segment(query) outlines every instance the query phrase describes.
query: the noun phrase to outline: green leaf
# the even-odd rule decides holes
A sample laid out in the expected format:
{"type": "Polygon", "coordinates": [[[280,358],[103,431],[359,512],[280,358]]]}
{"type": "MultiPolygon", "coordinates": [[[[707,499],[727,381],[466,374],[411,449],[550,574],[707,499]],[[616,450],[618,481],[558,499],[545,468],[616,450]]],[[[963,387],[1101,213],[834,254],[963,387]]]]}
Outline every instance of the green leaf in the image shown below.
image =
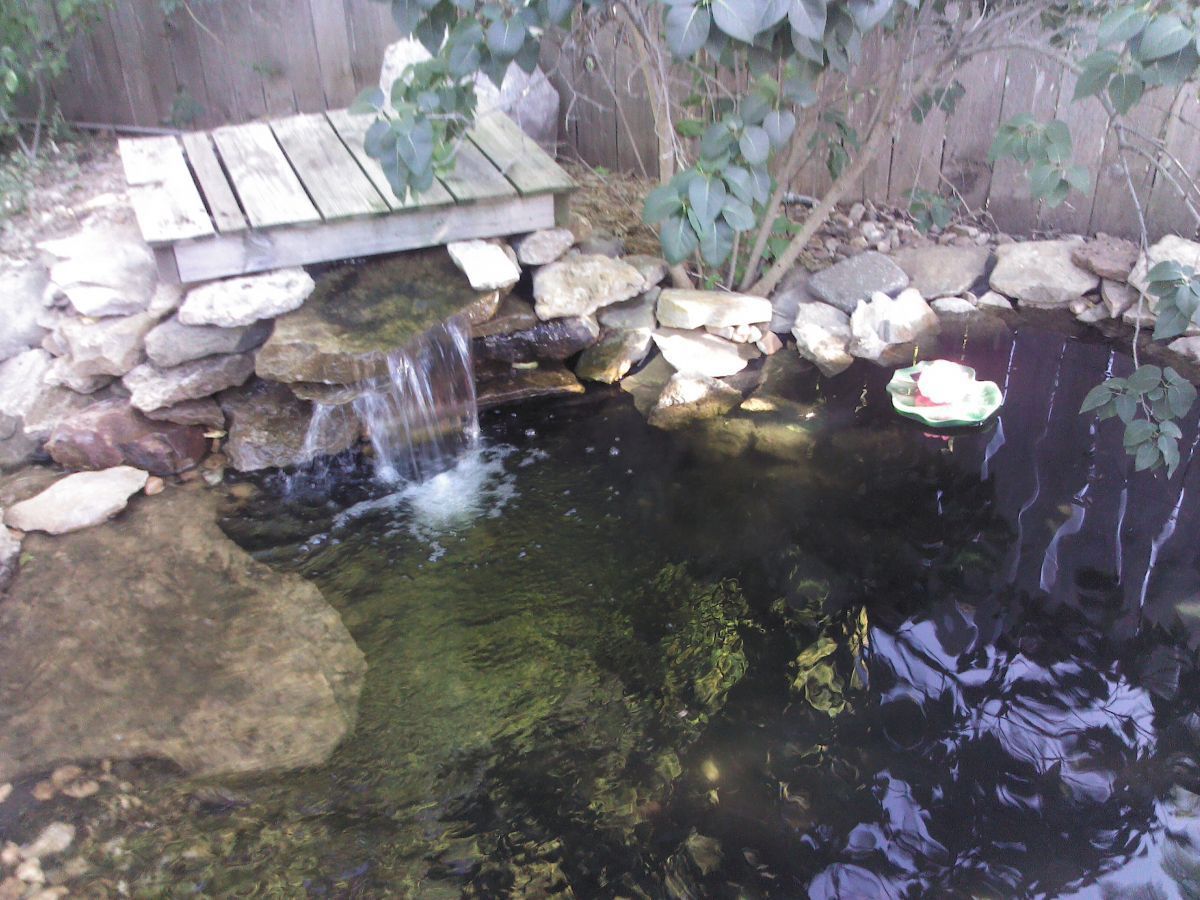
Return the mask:
{"type": "Polygon", "coordinates": [[[1166,464],[1168,477],[1172,477],[1178,466],[1180,461],[1180,455],[1177,441],[1167,436],[1163,435],[1158,439],[1158,448],[1161,453],[1166,464]]]}
{"type": "Polygon", "coordinates": [[[656,225],[670,216],[676,215],[682,210],[683,202],[675,185],[667,184],[652,190],[647,196],[644,204],[643,215],[643,221],[649,225],[656,225]]]}
{"type": "Polygon", "coordinates": [[[734,197],[730,197],[726,200],[723,210],[723,218],[735,231],[742,232],[751,230],[755,227],[757,220],[750,206],[734,197]]]}
{"type": "Polygon", "coordinates": [[[1124,432],[1123,443],[1127,449],[1140,445],[1152,440],[1157,433],[1154,424],[1144,419],[1137,419],[1128,423],[1124,432]]]}
{"type": "Polygon", "coordinates": [[[1167,390],[1167,399],[1173,414],[1177,417],[1183,417],[1189,412],[1197,397],[1197,389],[1190,382],[1183,381],[1169,384],[1167,390]]]}
{"type": "Polygon", "coordinates": [[[698,52],[707,42],[712,27],[712,15],[707,8],[689,4],[672,7],[667,13],[665,21],[667,47],[678,58],[689,58],[698,52]]]}
{"type": "Polygon", "coordinates": [[[1053,166],[1048,163],[1042,163],[1033,167],[1029,175],[1032,198],[1037,199],[1045,199],[1057,185],[1060,179],[1059,171],[1053,166]]]}
{"type": "Polygon", "coordinates": [[[1097,42],[1099,46],[1105,46],[1116,43],[1123,43],[1135,37],[1146,25],[1147,17],[1132,6],[1125,6],[1117,9],[1105,16],[1099,26],[1097,33],[1097,42]]]}
{"type": "Polygon", "coordinates": [[[1092,388],[1084,399],[1080,409],[1081,414],[1096,410],[1108,403],[1113,398],[1113,389],[1106,383],[1102,383],[1092,388]]]}
{"type": "Polygon", "coordinates": [[[1098,94],[1106,88],[1111,77],[1118,69],[1119,55],[1112,51],[1100,50],[1091,54],[1082,61],[1081,70],[1076,82],[1073,97],[1075,101],[1098,94]]]}
{"type": "Polygon", "coordinates": [[[1145,89],[1145,83],[1142,77],[1136,73],[1122,73],[1114,76],[1108,86],[1109,96],[1117,112],[1123,114],[1129,111],[1141,98],[1145,89]]]}
{"type": "Polygon", "coordinates": [[[1136,397],[1130,394],[1123,394],[1115,398],[1114,403],[1114,407],[1117,415],[1122,421],[1128,425],[1132,422],[1137,412],[1138,408],[1136,397]]]}
{"type": "Polygon", "coordinates": [[[795,114],[788,110],[779,110],[769,113],[763,120],[762,127],[767,134],[772,147],[779,148],[786,144],[793,134],[795,130],[797,122],[795,114]]]}
{"type": "Polygon", "coordinates": [[[366,89],[360,93],[348,110],[354,114],[368,114],[377,113],[385,104],[385,96],[383,90],[376,87],[366,89]]]}
{"type": "Polygon", "coordinates": [[[1090,174],[1086,167],[1079,165],[1075,165],[1068,167],[1065,171],[1065,179],[1069,185],[1077,191],[1083,194],[1089,194],[1091,190],[1091,181],[1090,174]]]}
{"type": "MultiPolygon", "coordinates": [[[[1159,450],[1156,444],[1152,442],[1147,442],[1137,446],[1135,457],[1135,471],[1142,471],[1154,468],[1160,463],[1160,455],[1159,450]]],[[[1133,447],[1127,448],[1132,452],[1133,447]]]]}
{"type": "Polygon", "coordinates": [[[1047,144],[1047,157],[1050,161],[1059,163],[1064,162],[1071,157],[1072,143],[1070,131],[1067,125],[1059,120],[1053,120],[1047,124],[1044,133],[1047,144]]]}
{"type": "Polygon", "coordinates": [[[702,136],[707,125],[704,121],[696,119],[685,119],[677,122],[675,126],[675,130],[681,137],[693,139],[698,138],[702,136]]]}
{"type": "Polygon", "coordinates": [[[693,180],[689,186],[688,196],[691,207],[702,224],[706,227],[712,224],[720,214],[726,201],[727,191],[724,182],[718,178],[712,176],[693,180]]]}
{"type": "Polygon", "coordinates": [[[1159,423],[1159,430],[1161,435],[1177,440],[1182,438],[1182,431],[1176,423],[1171,421],[1163,421],[1159,423]]]}
{"type": "Polygon", "coordinates": [[[724,170],[723,177],[729,189],[738,199],[747,204],[754,202],[754,182],[750,172],[739,166],[731,166],[724,170]]]}
{"type": "Polygon", "coordinates": [[[753,43],[764,14],[764,6],[761,0],[712,0],[712,14],[715,24],[726,34],[745,43],[753,43]]]}
{"type": "Polygon", "coordinates": [[[1144,30],[1137,48],[1137,57],[1144,62],[1156,60],[1179,52],[1193,41],[1194,35],[1175,15],[1164,15],[1151,21],[1144,30]]]}
{"type": "Polygon", "coordinates": [[[1143,365],[1130,375],[1127,380],[1129,390],[1139,395],[1145,394],[1159,386],[1162,380],[1163,373],[1161,368],[1155,365],[1143,365]]]}
{"type": "Polygon", "coordinates": [[[517,15],[510,18],[496,20],[488,28],[486,34],[486,43],[493,56],[500,60],[511,60],[516,57],[524,44],[528,32],[524,23],[517,15]]]}
{"type": "Polygon", "coordinates": [[[672,265],[681,263],[693,254],[698,246],[698,237],[686,217],[677,214],[671,216],[664,222],[660,234],[660,239],[666,260],[672,265]]]}
{"type": "Polygon", "coordinates": [[[729,257],[732,252],[734,241],[734,232],[725,222],[717,221],[709,224],[702,233],[700,239],[700,250],[704,261],[710,265],[717,266],[722,265],[729,257]]]}
{"type": "Polygon", "coordinates": [[[1166,260],[1156,264],[1147,273],[1147,282],[1152,286],[1157,283],[1173,283],[1185,280],[1184,270],[1180,264],[1173,260],[1166,260]]]}
{"type": "Polygon", "coordinates": [[[790,24],[795,33],[810,41],[820,43],[823,39],[827,18],[827,0],[792,0],[788,14],[790,24]]]}
{"type": "Polygon", "coordinates": [[[753,167],[766,162],[770,153],[771,143],[767,133],[764,129],[758,126],[751,126],[745,129],[739,141],[739,147],[743,156],[753,167]]]}
{"type": "Polygon", "coordinates": [[[700,149],[701,156],[714,159],[725,153],[734,144],[734,137],[726,123],[721,122],[710,125],[701,140],[700,149]]]}

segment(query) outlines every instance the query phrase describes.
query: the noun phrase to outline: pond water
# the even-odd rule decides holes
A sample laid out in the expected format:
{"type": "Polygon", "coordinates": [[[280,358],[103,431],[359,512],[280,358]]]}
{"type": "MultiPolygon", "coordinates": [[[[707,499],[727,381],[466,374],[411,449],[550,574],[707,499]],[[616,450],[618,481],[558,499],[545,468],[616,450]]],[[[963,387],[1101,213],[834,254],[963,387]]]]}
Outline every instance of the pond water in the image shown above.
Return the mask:
{"type": "Polygon", "coordinates": [[[96,844],[121,839],[121,859],[93,863],[138,896],[705,897],[1003,897],[1198,896],[1200,882],[1200,791],[1197,647],[1200,642],[1200,472],[1195,415],[1185,424],[1184,463],[1174,479],[1133,472],[1117,424],[1076,414],[1089,386],[1132,363],[1106,345],[1040,324],[944,344],[943,351],[1001,384],[1009,400],[986,429],[944,438],[894,416],[884,387],[890,372],[863,364],[831,381],[800,373],[773,379],[761,413],[674,435],[650,428],[619,391],[483,415],[483,448],[432,480],[389,494],[351,463],[322,488],[265,480],[257,497],[230,509],[222,527],[262,560],[312,578],[341,615],[370,663],[355,731],[325,766],[297,773],[196,785],[146,765],[137,776],[155,784],[141,810],[114,813],[97,826],[96,844]]]}

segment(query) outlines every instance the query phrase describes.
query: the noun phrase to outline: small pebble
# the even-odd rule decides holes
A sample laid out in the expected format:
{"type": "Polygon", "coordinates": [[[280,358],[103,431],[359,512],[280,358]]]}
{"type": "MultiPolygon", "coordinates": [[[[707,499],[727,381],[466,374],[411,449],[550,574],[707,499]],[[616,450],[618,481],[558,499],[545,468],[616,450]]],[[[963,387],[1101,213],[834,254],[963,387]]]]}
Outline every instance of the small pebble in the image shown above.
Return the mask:
{"type": "Polygon", "coordinates": [[[51,799],[55,796],[56,790],[53,784],[49,781],[41,781],[36,784],[31,792],[33,797],[40,802],[45,802],[51,799]]]}
{"type": "Polygon", "coordinates": [[[64,795],[74,799],[84,799],[98,793],[100,789],[99,783],[94,780],[85,780],[66,786],[61,790],[64,795]]]}
{"type": "Polygon", "coordinates": [[[46,826],[34,841],[20,848],[21,855],[27,859],[38,859],[59,854],[66,850],[74,840],[76,832],[75,827],[66,823],[55,821],[46,826]]]}
{"type": "Polygon", "coordinates": [[[165,488],[165,482],[161,477],[155,476],[151,476],[147,481],[143,491],[148,496],[153,496],[161,493],[165,488]]]}
{"type": "Polygon", "coordinates": [[[64,786],[80,777],[83,773],[83,769],[76,765],[64,765],[54,770],[51,776],[50,780],[54,787],[60,789],[64,786]]]}
{"type": "Polygon", "coordinates": [[[11,783],[0,784],[0,803],[3,803],[11,795],[13,788],[11,783]]]}
{"type": "Polygon", "coordinates": [[[24,861],[17,867],[14,873],[19,880],[28,884],[43,884],[45,880],[45,876],[43,872],[39,861],[35,858],[24,861]]]}
{"type": "Polygon", "coordinates": [[[16,843],[8,842],[0,851],[0,865],[10,868],[17,865],[21,861],[21,856],[19,847],[16,843]]]}

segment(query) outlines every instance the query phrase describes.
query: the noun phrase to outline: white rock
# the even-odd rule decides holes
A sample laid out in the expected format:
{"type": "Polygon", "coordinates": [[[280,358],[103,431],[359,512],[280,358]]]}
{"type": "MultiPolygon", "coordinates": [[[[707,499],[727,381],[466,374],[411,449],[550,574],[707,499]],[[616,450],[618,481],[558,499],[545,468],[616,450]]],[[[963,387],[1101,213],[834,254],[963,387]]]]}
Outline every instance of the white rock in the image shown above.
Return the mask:
{"type": "Polygon", "coordinates": [[[115,380],[114,376],[101,374],[97,375],[79,371],[75,367],[72,359],[68,356],[63,356],[55,359],[45,377],[45,383],[52,386],[63,387],[80,394],[89,395],[101,390],[110,384],[115,380]]]}
{"type": "Polygon", "coordinates": [[[968,300],[961,297],[944,297],[933,300],[929,306],[940,316],[955,317],[964,317],[977,314],[980,310],[968,300]]]}
{"type": "Polygon", "coordinates": [[[723,326],[719,327],[706,325],[704,330],[719,337],[738,343],[756,343],[762,339],[763,331],[766,327],[766,322],[761,325],[749,325],[723,326]]]}
{"type": "Polygon", "coordinates": [[[32,842],[21,847],[20,851],[22,856],[27,859],[42,859],[62,853],[71,846],[76,834],[75,826],[63,822],[55,821],[46,826],[32,842]]]}
{"type": "Polygon", "coordinates": [[[556,228],[537,231],[517,238],[511,243],[520,264],[532,266],[546,265],[560,259],[575,243],[575,237],[568,228],[556,228]]]}
{"type": "Polygon", "coordinates": [[[78,376],[122,376],[145,359],[144,342],[146,335],[156,324],[155,318],[146,312],[129,316],[98,319],[64,319],[60,325],[59,335],[71,358],[71,367],[78,376]]]}
{"type": "Polygon", "coordinates": [[[132,405],[143,412],[160,409],[188,401],[211,396],[228,388],[239,386],[247,381],[254,371],[254,357],[250,354],[231,354],[207,357],[165,369],[146,362],[124,375],[123,384],[130,392],[132,405]]]}
{"type": "Polygon", "coordinates": [[[745,368],[749,361],[761,355],[753,345],[733,343],[707,333],[665,328],[654,333],[653,338],[664,358],[679,372],[691,375],[704,375],[715,378],[733,375],[745,368]]]}
{"type": "Polygon", "coordinates": [[[766,298],[735,293],[669,288],[662,290],[658,300],[657,319],[662,326],[672,328],[691,329],[709,326],[717,328],[769,322],[773,315],[772,303],[766,298]]]}
{"type": "Polygon", "coordinates": [[[1180,355],[1195,364],[1200,364],[1200,336],[1191,336],[1189,337],[1182,337],[1173,341],[1168,345],[1168,349],[1180,355]]]}
{"type": "Polygon", "coordinates": [[[1169,234],[1151,246],[1148,251],[1140,256],[1129,276],[1128,283],[1136,290],[1145,291],[1149,289],[1146,277],[1150,268],[1159,263],[1170,260],[1200,272],[1200,243],[1169,234]]]}
{"type": "Polygon", "coordinates": [[[192,289],[186,294],[178,313],[179,321],[187,325],[215,325],[225,327],[245,326],[261,319],[272,318],[299,308],[316,287],[313,279],[301,268],[296,267],[213,282],[192,289]]]}
{"type": "Polygon", "coordinates": [[[53,361],[50,354],[40,348],[28,350],[0,364],[0,413],[23,418],[33,410],[40,401],[44,390],[44,381],[53,361]]]}
{"type": "Polygon", "coordinates": [[[601,308],[630,299],[645,291],[648,287],[642,274],[634,267],[620,260],[598,255],[581,254],[567,257],[537,270],[534,275],[533,286],[536,314],[543,320],[566,317],[591,315],[601,308]]]}
{"type": "Polygon", "coordinates": [[[52,534],[61,534],[100,524],[125,508],[130,497],[143,489],[149,476],[146,471],[126,466],[120,466],[109,469],[72,474],[56,482],[49,488],[32,498],[16,504],[6,511],[5,524],[22,531],[42,531],[52,534]]]}
{"type": "Polygon", "coordinates": [[[131,314],[145,310],[153,297],[158,281],[157,270],[153,254],[134,226],[107,226],[87,229],[71,237],[40,243],[39,248],[50,262],[50,280],[54,288],[63,294],[81,315],[96,317],[131,314]]]}
{"type": "Polygon", "coordinates": [[[39,324],[40,314],[44,311],[40,301],[47,285],[47,276],[39,266],[26,265],[21,267],[5,268],[0,274],[0,363],[28,349],[39,346],[46,334],[46,329],[39,324]]]}
{"type": "Polygon", "coordinates": [[[463,271],[474,290],[481,291],[503,290],[511,287],[519,281],[521,273],[520,267],[514,262],[500,245],[481,240],[448,243],[447,249],[456,266],[463,271]]]}
{"type": "Polygon", "coordinates": [[[868,301],[862,301],[850,318],[851,340],[848,349],[851,355],[876,361],[888,347],[914,341],[927,334],[936,333],[939,329],[938,317],[916,289],[905,289],[894,299],[879,291],[868,301]]]}
{"type": "Polygon", "coordinates": [[[849,316],[836,307],[820,302],[799,304],[792,332],[796,340],[799,354],[815,364],[824,375],[833,376],[847,369],[854,361],[847,348],[851,335],[849,316]]]}
{"type": "MultiPolygon", "coordinates": [[[[0,524],[0,593],[4,590],[15,574],[18,566],[21,546],[21,541],[13,531],[0,524]]],[[[0,803],[5,799],[5,785],[0,785],[0,803]]],[[[3,510],[0,508],[0,521],[3,521],[3,510]]]]}
{"type": "Polygon", "coordinates": [[[1079,266],[1073,261],[1072,250],[1081,242],[1067,239],[1051,241],[1033,241],[1001,245],[996,251],[997,263],[990,276],[990,285],[992,289],[1017,300],[1020,304],[1038,307],[1065,307],[1072,301],[1097,288],[1101,280],[1094,273],[1079,266]]]}
{"type": "Polygon", "coordinates": [[[653,330],[656,326],[655,313],[659,289],[653,288],[630,300],[608,306],[600,310],[598,316],[599,322],[605,327],[617,330],[653,330]]]}

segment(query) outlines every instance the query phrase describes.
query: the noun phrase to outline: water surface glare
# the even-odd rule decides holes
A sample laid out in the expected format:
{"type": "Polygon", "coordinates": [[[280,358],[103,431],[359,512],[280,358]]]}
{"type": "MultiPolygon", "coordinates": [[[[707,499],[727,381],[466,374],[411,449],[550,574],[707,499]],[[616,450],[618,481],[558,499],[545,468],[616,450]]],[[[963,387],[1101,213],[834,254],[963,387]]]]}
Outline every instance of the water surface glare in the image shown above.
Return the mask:
{"type": "Polygon", "coordinates": [[[670,435],[649,428],[619,392],[481,416],[483,446],[437,477],[388,494],[363,471],[341,474],[329,495],[262,495],[231,510],[222,526],[261,559],[311,577],[342,616],[370,663],[355,732],[324,767],[226,783],[237,803],[197,803],[195,786],[164,776],[152,809],[112,821],[96,840],[126,836],[125,880],[137,893],[366,897],[1016,897],[1199,896],[1200,793],[1197,649],[1200,644],[1200,519],[1195,414],[1184,425],[1185,462],[1174,479],[1132,472],[1118,425],[1076,414],[1088,387],[1131,363],[1102,344],[1030,327],[943,348],[1007,390],[1001,418],[983,430],[946,439],[894,417],[884,387],[889,373],[863,364],[832,381],[801,375],[777,386],[778,412],[670,435]]]}

